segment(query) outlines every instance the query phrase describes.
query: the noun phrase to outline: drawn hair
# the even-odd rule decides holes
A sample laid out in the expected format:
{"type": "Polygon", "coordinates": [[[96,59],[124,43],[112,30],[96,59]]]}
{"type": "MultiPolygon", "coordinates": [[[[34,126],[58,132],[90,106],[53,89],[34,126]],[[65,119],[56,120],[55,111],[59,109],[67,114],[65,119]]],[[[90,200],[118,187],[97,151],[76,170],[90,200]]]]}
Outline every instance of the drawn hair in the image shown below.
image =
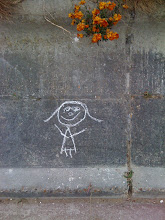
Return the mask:
{"type": "MultiPolygon", "coordinates": [[[[88,108],[86,104],[78,101],[67,101],[63,103],[60,105],[61,106],[57,108],[48,119],[44,120],[44,122],[47,122],[57,114],[58,114],[59,111],[63,105],[68,104],[76,104],[80,105],[84,108],[85,112],[85,117],[86,115],[86,114],[93,120],[98,121],[96,122],[101,122],[104,120],[100,120],[90,115],[88,108]]],[[[84,118],[83,121],[85,118],[84,116],[84,118]]]]}
{"type": "Polygon", "coordinates": [[[60,109],[61,106],[54,111],[56,112],[52,112],[54,113],[47,119],[43,121],[45,122],[48,122],[53,116],[57,114],[57,113],[60,109]]]}

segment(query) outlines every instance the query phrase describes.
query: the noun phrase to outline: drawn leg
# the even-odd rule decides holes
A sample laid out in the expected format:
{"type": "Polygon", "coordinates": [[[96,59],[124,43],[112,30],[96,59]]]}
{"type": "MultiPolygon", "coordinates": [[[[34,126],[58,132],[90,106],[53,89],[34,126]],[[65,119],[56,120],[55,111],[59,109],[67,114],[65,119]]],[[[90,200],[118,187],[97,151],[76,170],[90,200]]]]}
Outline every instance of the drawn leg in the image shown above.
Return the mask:
{"type": "Polygon", "coordinates": [[[76,154],[76,148],[74,140],[74,137],[71,135],[72,142],[74,146],[74,150],[76,154]]]}
{"type": "Polygon", "coordinates": [[[74,148],[71,150],[74,150],[76,154],[76,149],[74,138],[74,137],[71,133],[70,129],[69,128],[70,137],[71,137],[74,148]]]}
{"type": "Polygon", "coordinates": [[[68,157],[68,153],[72,159],[72,152],[73,150],[76,154],[76,148],[75,144],[74,137],[71,132],[69,128],[64,132],[66,133],[62,136],[65,136],[63,137],[63,141],[60,154],[62,154],[64,151],[66,155],[66,157],[68,157]],[[67,138],[72,138],[71,139],[73,144],[73,148],[67,149],[65,146],[67,138]],[[68,137],[67,134],[69,131],[70,136],[68,137]]]}
{"type": "Polygon", "coordinates": [[[65,146],[67,135],[66,137],[67,131],[66,129],[65,134],[63,140],[63,141],[60,154],[63,154],[61,153],[65,152],[67,158],[68,155],[66,149],[65,147],[64,149],[64,144],[65,146]]]}
{"type": "Polygon", "coordinates": [[[69,149],[69,154],[72,159],[72,149],[69,149]]]}
{"type": "Polygon", "coordinates": [[[68,156],[67,149],[65,147],[63,151],[65,152],[67,158],[68,156]]]}

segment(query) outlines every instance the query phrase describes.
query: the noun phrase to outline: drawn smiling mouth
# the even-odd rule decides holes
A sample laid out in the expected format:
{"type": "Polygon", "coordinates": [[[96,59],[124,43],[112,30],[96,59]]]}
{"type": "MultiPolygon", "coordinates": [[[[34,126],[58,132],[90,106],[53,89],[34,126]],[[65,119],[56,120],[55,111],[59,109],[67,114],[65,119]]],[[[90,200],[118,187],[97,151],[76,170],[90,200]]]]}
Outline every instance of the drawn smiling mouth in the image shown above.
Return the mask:
{"type": "Polygon", "coordinates": [[[80,113],[80,112],[76,115],[74,115],[76,116],[70,119],[64,118],[66,117],[61,116],[64,120],[71,121],[75,119],[80,113]]]}

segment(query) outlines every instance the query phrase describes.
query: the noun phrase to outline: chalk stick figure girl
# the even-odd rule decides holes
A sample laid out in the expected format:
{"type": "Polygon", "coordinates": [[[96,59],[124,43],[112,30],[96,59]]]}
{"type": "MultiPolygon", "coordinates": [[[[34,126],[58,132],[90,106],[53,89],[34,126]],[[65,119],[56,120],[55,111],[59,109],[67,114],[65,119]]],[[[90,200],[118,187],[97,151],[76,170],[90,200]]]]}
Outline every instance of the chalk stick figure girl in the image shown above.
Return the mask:
{"type": "Polygon", "coordinates": [[[66,155],[67,158],[68,154],[69,154],[72,159],[72,152],[75,152],[76,154],[76,148],[75,144],[74,137],[75,136],[87,130],[87,128],[84,129],[76,133],[71,133],[71,127],[74,127],[80,123],[85,120],[87,114],[91,119],[92,119],[98,122],[101,122],[102,120],[97,119],[93,117],[90,115],[86,104],[83,103],[78,101],[67,101],[62,104],[61,104],[59,108],[56,109],[48,119],[44,120],[44,122],[47,122],[56,115],[58,120],[60,124],[66,127],[66,129],[64,133],[63,133],[59,127],[55,124],[55,126],[59,131],[62,136],[63,136],[63,140],[61,150],[61,155],[64,151],[66,155]],[[69,139],[70,139],[73,145],[73,147],[69,147],[69,149],[66,145],[66,141],[69,139]]]}

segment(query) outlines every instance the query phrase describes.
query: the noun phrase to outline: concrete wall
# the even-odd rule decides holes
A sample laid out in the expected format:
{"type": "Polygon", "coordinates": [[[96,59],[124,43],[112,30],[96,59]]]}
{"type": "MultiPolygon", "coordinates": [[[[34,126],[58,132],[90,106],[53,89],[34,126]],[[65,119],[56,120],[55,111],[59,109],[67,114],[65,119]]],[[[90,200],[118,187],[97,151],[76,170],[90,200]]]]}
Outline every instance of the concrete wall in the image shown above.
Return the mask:
{"type": "MultiPolygon", "coordinates": [[[[165,104],[164,99],[165,89],[164,82],[165,46],[164,42],[165,36],[165,28],[163,16],[158,18],[141,15],[136,15],[134,19],[129,13],[115,29],[121,37],[116,41],[97,44],[91,44],[89,39],[75,40],[76,32],[75,27],[71,27],[67,15],[71,11],[75,1],[68,0],[64,2],[59,0],[51,1],[29,0],[22,3],[12,22],[1,21],[0,26],[0,107],[0,173],[1,179],[0,183],[1,195],[8,195],[13,192],[22,195],[37,193],[42,194],[45,189],[52,195],[68,195],[77,193],[77,195],[88,195],[91,189],[95,195],[126,195],[128,190],[126,178],[122,175],[129,169],[134,170],[133,182],[134,192],[149,191],[164,191],[165,171],[164,173],[165,161],[164,127],[165,123],[164,108],[165,104]],[[53,124],[60,126],[56,117],[46,123],[44,122],[64,101],[76,100],[86,104],[92,117],[103,120],[102,122],[94,121],[88,115],[85,120],[77,126],[71,128],[71,132],[75,133],[87,128],[85,132],[75,136],[75,144],[78,152],[72,158],[65,156],[65,151],[61,156],[60,151],[63,139],[59,131],[53,124]],[[49,15],[49,12],[53,15],[57,24],[62,26],[71,32],[71,35],[45,21],[44,14],[49,15]],[[160,182],[155,182],[155,175],[159,173],[160,182]],[[145,98],[143,94],[146,90],[150,94],[149,98],[145,98]],[[149,176],[145,175],[149,172],[149,176]]],[[[65,125],[59,128],[65,133],[65,125]]]]}

